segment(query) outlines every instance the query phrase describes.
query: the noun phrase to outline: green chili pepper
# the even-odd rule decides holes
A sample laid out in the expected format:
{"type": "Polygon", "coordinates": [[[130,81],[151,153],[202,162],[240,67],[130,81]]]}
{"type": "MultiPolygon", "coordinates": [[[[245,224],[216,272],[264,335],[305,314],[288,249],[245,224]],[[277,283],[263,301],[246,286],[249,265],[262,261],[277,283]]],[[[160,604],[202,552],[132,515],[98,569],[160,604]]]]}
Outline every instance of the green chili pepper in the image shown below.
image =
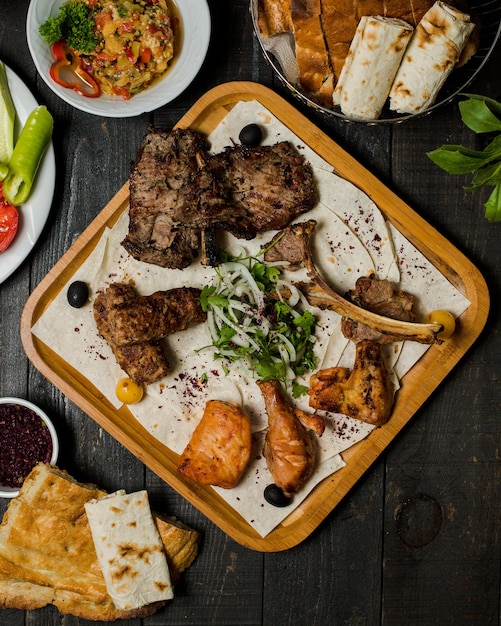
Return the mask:
{"type": "Polygon", "coordinates": [[[53,118],[45,106],[39,106],[31,112],[22,130],[9,162],[9,172],[3,182],[3,193],[6,200],[15,206],[21,206],[28,198],[43,155],[51,139],[53,126],[53,118]]]}

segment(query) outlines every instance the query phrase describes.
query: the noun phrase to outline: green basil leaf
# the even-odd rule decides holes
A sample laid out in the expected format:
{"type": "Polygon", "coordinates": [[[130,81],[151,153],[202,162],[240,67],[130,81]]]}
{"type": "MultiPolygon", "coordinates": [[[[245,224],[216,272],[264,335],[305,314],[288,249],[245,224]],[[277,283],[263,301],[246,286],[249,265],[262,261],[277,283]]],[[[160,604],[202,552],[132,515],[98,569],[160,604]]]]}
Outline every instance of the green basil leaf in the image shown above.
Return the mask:
{"type": "Polygon", "coordinates": [[[470,99],[460,102],[459,105],[462,120],[465,125],[476,133],[481,133],[501,131],[501,120],[491,110],[483,98],[482,100],[470,98],[470,99]]]}
{"type": "Polygon", "coordinates": [[[487,146],[483,151],[484,153],[492,156],[501,159],[501,134],[495,137],[487,146]]]}
{"type": "Polygon", "coordinates": [[[501,161],[487,166],[478,171],[473,178],[471,186],[464,188],[470,191],[476,190],[486,185],[495,185],[501,181],[501,161]]]}
{"type": "Polygon", "coordinates": [[[501,221],[501,183],[498,183],[495,187],[485,205],[485,217],[490,221],[501,221]]]}
{"type": "Polygon", "coordinates": [[[427,156],[437,165],[446,171],[451,174],[464,174],[474,172],[490,161],[492,157],[480,158],[477,156],[469,156],[465,154],[457,147],[450,147],[443,146],[427,153],[427,156]]]}
{"type": "Polygon", "coordinates": [[[497,115],[501,120],[501,103],[494,99],[489,97],[477,94],[473,94],[463,93],[461,95],[467,98],[483,101],[485,103],[486,103],[490,110],[497,115]]]}

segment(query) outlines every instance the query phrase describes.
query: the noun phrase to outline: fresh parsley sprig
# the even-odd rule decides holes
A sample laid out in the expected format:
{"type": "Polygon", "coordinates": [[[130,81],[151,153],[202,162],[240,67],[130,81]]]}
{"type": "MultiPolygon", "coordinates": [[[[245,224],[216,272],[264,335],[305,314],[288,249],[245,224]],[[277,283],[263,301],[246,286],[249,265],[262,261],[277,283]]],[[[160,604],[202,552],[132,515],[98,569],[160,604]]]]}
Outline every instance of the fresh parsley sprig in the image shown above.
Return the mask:
{"type": "Polygon", "coordinates": [[[92,12],[87,6],[81,2],[74,0],[62,4],[56,17],[50,17],[40,26],[39,31],[41,35],[50,46],[60,40],[65,40],[69,47],[85,54],[93,52],[99,41],[95,33],[96,26],[92,12]]]}
{"type": "MultiPolygon", "coordinates": [[[[501,134],[499,134],[482,150],[472,150],[460,145],[443,145],[439,148],[427,153],[428,157],[437,165],[450,174],[474,174],[471,185],[463,188],[469,191],[474,191],[486,186],[493,186],[494,188],[485,204],[485,217],[490,221],[501,221],[501,134]]],[[[458,104],[463,123],[477,134],[490,133],[501,133],[501,103],[491,98],[472,94],[464,94],[468,98],[458,104]]]]}

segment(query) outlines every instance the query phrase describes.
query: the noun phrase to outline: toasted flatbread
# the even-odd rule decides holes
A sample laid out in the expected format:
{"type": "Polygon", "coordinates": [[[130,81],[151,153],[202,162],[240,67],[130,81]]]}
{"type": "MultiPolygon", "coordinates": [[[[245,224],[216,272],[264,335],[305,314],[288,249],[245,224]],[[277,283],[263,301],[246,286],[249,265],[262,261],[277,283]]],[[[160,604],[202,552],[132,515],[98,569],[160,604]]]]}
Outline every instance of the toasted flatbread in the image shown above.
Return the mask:
{"type": "Polygon", "coordinates": [[[388,96],[396,73],[414,29],[404,19],[363,16],[360,21],[335,89],[333,100],[334,104],[339,104],[343,113],[354,119],[378,119],[388,96]]]}
{"type": "MultiPolygon", "coordinates": [[[[63,470],[41,463],[35,467],[25,481],[18,497],[12,500],[0,526],[0,608],[34,609],[53,603],[61,613],[71,614],[86,619],[107,621],[122,618],[142,617],[153,614],[164,603],[155,603],[132,610],[117,610],[107,591],[105,582],[97,557],[84,506],[87,501],[104,497],[106,493],[95,486],[79,483],[63,470]]],[[[154,516],[155,523],[160,534],[167,558],[173,584],[179,579],[180,573],[190,565],[197,554],[200,537],[198,533],[174,521],[154,516]]]]}
{"type": "Polygon", "coordinates": [[[321,20],[321,0],[293,0],[291,5],[296,59],[299,72],[300,83],[302,90],[314,99],[327,106],[331,106],[334,86],[334,77],[321,20]]]}
{"type": "Polygon", "coordinates": [[[334,73],[334,81],[337,82],[357,29],[361,16],[377,16],[402,19],[413,27],[417,25],[425,13],[432,5],[435,0],[322,0],[322,15],[321,19],[331,63],[334,73]]]}
{"type": "Polygon", "coordinates": [[[260,31],[265,37],[269,37],[291,31],[292,29],[291,6],[291,0],[259,0],[258,23],[260,31]]]}
{"type": "Polygon", "coordinates": [[[462,12],[441,1],[436,1],[425,15],[415,30],[396,75],[390,93],[390,108],[400,113],[419,113],[433,104],[445,81],[458,62],[471,34],[475,27],[468,14],[462,12]]]}

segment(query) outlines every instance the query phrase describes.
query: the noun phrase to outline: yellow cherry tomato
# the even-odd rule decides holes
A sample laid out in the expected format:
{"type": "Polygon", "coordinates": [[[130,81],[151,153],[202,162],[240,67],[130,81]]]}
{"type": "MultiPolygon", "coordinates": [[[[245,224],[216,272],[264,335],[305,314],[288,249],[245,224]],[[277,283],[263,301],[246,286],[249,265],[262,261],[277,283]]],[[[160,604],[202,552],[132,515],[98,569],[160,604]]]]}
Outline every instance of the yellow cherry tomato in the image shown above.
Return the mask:
{"type": "Polygon", "coordinates": [[[443,330],[438,333],[437,337],[442,340],[450,338],[454,334],[456,327],[456,322],[454,317],[449,311],[443,310],[436,310],[429,313],[426,318],[426,323],[438,323],[443,326],[443,330]]]}
{"type": "Polygon", "coordinates": [[[127,404],[134,404],[138,402],[142,399],[144,391],[143,387],[135,382],[129,378],[123,378],[116,384],[116,396],[122,403],[127,404]]]}

